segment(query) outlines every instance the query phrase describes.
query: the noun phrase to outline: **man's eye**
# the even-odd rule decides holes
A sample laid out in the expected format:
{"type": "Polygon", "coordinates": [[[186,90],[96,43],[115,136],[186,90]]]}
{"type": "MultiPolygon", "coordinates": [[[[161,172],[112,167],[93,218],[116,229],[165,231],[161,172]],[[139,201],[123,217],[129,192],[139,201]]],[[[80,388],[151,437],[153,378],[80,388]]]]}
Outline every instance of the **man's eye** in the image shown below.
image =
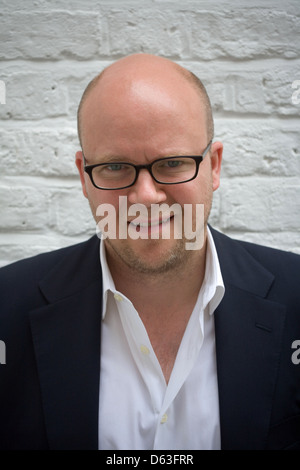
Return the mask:
{"type": "Polygon", "coordinates": [[[162,170],[166,170],[179,167],[182,165],[182,161],[180,160],[175,159],[173,160],[169,160],[165,159],[167,160],[161,160],[157,166],[158,169],[162,170]]]}
{"type": "Polygon", "coordinates": [[[110,171],[119,171],[123,169],[124,169],[125,166],[121,164],[112,164],[105,166],[105,170],[106,169],[110,171]]]}
{"type": "Polygon", "coordinates": [[[176,168],[178,167],[183,163],[179,160],[169,160],[166,162],[166,166],[170,168],[176,168]]]}

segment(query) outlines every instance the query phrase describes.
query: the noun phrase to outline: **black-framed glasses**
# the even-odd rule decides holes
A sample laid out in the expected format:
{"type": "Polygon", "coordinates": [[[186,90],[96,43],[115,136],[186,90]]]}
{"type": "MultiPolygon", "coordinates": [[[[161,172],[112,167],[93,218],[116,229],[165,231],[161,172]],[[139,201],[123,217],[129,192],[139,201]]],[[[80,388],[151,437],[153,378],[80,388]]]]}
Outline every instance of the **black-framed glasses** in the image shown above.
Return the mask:
{"type": "Polygon", "coordinates": [[[136,165],[128,162],[116,161],[109,162],[90,165],[86,165],[86,161],[83,154],[84,164],[84,170],[89,176],[93,185],[98,189],[109,190],[113,190],[124,189],[133,186],[137,180],[140,170],[144,169],[148,170],[153,179],[158,183],[168,185],[186,183],[196,178],[198,174],[199,166],[208,152],[213,141],[210,141],[202,154],[197,156],[193,155],[165,157],[155,160],[149,164],[141,165],[136,165]]]}

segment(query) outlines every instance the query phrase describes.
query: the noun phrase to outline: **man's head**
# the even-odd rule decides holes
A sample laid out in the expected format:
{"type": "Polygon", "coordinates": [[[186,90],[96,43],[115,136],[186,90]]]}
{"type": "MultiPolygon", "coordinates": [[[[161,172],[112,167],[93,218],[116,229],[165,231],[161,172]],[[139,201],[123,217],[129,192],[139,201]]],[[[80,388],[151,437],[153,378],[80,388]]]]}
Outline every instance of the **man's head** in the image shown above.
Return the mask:
{"type": "MultiPolygon", "coordinates": [[[[142,204],[149,210],[149,225],[151,221],[150,209],[153,205],[166,204],[190,204],[195,208],[195,204],[204,204],[205,225],[210,211],[213,191],[219,186],[222,146],[221,142],[214,142],[209,152],[200,165],[198,176],[192,181],[174,185],[165,185],[155,182],[147,170],[141,170],[135,184],[129,188],[111,191],[95,188],[84,170],[83,154],[87,165],[110,162],[126,162],[138,165],[145,165],[164,157],[175,156],[201,155],[213,136],[213,122],[210,103],[204,87],[197,77],[170,60],[147,54],[134,54],[118,61],[109,66],[89,84],[83,95],[78,112],[78,128],[82,151],[76,153],[76,163],[80,174],[84,196],[88,198],[94,217],[98,221],[96,212],[99,205],[106,203],[112,204],[118,212],[119,196],[126,196],[129,206],[137,203],[142,204]]],[[[170,240],[107,240],[106,246],[110,256],[120,259],[123,263],[144,272],[161,272],[186,261],[191,255],[186,253],[184,240],[176,240],[172,236],[170,240]]]]}

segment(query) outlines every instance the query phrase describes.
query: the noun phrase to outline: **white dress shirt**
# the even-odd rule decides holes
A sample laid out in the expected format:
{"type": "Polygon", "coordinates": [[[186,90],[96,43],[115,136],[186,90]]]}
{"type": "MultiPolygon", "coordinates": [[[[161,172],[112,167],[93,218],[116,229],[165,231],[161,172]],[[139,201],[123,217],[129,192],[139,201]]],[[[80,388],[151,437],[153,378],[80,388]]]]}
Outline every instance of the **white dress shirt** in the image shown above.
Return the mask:
{"type": "Polygon", "coordinates": [[[104,242],[100,244],[100,256],[103,273],[103,302],[99,418],[99,450],[171,450],[220,449],[220,433],[218,392],[215,349],[214,318],[213,314],[224,294],[224,286],[214,242],[208,228],[208,239],[205,277],[194,308],[182,339],[168,385],[166,382],[144,326],[131,301],[116,289],[106,261],[104,242]]]}

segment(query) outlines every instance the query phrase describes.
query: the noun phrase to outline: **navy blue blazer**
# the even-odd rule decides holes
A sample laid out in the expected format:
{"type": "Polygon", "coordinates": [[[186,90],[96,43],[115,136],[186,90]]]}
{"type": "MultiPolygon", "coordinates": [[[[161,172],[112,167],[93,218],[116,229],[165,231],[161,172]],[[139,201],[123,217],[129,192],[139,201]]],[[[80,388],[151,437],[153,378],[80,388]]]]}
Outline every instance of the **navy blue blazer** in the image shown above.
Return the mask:
{"type": "MultiPolygon", "coordinates": [[[[98,238],[94,236],[86,242],[17,262],[0,269],[0,339],[6,344],[6,364],[0,364],[0,449],[98,449],[98,415],[99,385],[101,390],[100,363],[100,343],[102,288],[98,238]]],[[[218,254],[226,291],[223,299],[215,313],[217,361],[222,449],[244,450],[269,449],[300,449],[300,364],[292,362],[292,343],[300,338],[300,256],[293,254],[231,239],[211,228],[218,254]]]]}

